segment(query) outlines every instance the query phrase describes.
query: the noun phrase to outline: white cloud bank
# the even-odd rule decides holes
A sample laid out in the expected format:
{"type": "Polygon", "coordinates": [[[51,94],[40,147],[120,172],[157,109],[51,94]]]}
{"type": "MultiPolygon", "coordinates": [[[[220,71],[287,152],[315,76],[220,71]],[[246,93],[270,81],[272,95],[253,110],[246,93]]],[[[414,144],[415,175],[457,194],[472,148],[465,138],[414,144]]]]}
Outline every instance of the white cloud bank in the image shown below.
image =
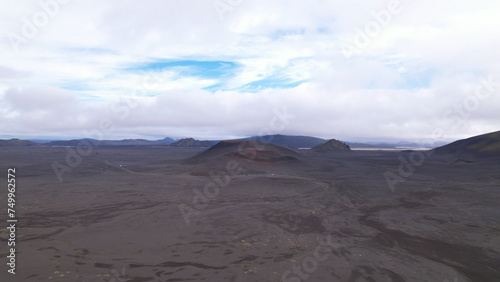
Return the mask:
{"type": "Polygon", "coordinates": [[[444,131],[440,138],[449,140],[499,130],[500,82],[500,37],[498,33],[500,5],[497,1],[325,1],[78,1],[41,0],[37,1],[9,1],[0,13],[0,135],[24,138],[50,137],[59,138],[82,138],[105,121],[112,123],[112,130],[107,130],[104,139],[136,138],[191,137],[207,139],[227,138],[254,135],[267,129],[276,112],[285,110],[293,117],[288,125],[275,133],[308,135],[352,141],[383,140],[420,140],[432,138],[436,128],[444,131]],[[185,74],[173,69],[135,69],[138,65],[165,60],[231,62],[239,66],[223,77],[185,74]],[[366,35],[367,44],[355,46],[357,51],[347,59],[343,48],[361,38],[360,31],[366,35]],[[234,4],[220,16],[213,4],[234,4]],[[259,81],[263,86],[246,92],[245,86],[259,81]],[[376,15],[387,16],[377,31],[376,15]],[[203,90],[219,83],[224,86],[218,91],[203,90]],[[399,13],[390,13],[391,4],[400,7],[399,13]],[[131,96],[135,99],[128,104],[123,100],[131,96]]]}

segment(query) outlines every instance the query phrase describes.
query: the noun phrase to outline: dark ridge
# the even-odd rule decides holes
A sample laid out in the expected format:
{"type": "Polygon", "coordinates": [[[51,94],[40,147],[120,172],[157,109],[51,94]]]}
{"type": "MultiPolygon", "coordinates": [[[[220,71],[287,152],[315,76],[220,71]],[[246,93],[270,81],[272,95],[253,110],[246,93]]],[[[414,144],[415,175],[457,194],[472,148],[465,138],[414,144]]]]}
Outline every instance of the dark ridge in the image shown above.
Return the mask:
{"type": "Polygon", "coordinates": [[[191,158],[186,159],[184,163],[191,164],[196,164],[208,162],[216,162],[231,158],[234,159],[239,159],[252,162],[258,162],[272,164],[301,160],[304,156],[292,150],[280,146],[267,143],[262,143],[255,141],[227,140],[225,141],[221,141],[208,149],[191,158]]]}
{"type": "Polygon", "coordinates": [[[291,136],[278,134],[276,135],[254,136],[247,138],[237,140],[250,141],[255,141],[263,143],[267,143],[276,145],[292,149],[305,148],[311,148],[320,144],[326,141],[325,139],[307,136],[291,136]]]}
{"type": "Polygon", "coordinates": [[[182,139],[170,144],[170,146],[175,147],[210,147],[214,145],[218,141],[204,141],[196,140],[192,138],[185,138],[183,139],[182,139]]]}
{"type": "Polygon", "coordinates": [[[490,157],[500,157],[500,131],[496,131],[498,132],[494,132],[473,137],[456,141],[444,146],[439,147],[434,149],[434,153],[439,154],[446,154],[460,156],[467,156],[490,157]]]}
{"type": "Polygon", "coordinates": [[[0,140],[0,146],[40,146],[40,144],[38,143],[26,140],[22,140],[14,138],[15,139],[5,140],[0,140]]]}
{"type": "Polygon", "coordinates": [[[324,153],[340,151],[351,151],[349,145],[335,139],[332,139],[313,148],[312,147],[311,151],[320,153],[324,153]]]}

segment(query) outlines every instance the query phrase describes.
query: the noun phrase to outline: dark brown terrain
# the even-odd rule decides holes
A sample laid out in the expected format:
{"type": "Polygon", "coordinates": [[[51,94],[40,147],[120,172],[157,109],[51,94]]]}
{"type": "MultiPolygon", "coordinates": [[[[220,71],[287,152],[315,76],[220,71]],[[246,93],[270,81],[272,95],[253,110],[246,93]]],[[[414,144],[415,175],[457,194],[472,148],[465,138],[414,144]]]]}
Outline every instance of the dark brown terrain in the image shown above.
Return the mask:
{"type": "MultiPolygon", "coordinates": [[[[8,234],[5,227],[1,230],[2,262],[0,281],[399,281],[500,281],[500,157],[473,156],[461,161],[451,154],[430,152],[343,151],[311,155],[308,150],[293,151],[279,146],[248,141],[220,142],[210,149],[153,146],[131,147],[96,147],[59,181],[52,167],[53,160],[67,166],[68,149],[63,147],[32,147],[4,146],[0,148],[2,182],[6,184],[7,168],[16,167],[17,257],[16,276],[8,274],[5,269],[8,234]]],[[[6,192],[1,194],[3,223],[6,216],[6,192]]]]}

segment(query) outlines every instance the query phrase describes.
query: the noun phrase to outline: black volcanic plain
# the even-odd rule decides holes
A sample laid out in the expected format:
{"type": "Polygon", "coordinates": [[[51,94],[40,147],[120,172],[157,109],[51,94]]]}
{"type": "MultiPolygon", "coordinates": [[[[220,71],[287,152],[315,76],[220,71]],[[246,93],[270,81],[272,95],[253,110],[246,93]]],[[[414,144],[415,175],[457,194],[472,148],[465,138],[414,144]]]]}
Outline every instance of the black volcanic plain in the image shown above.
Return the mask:
{"type": "MultiPolygon", "coordinates": [[[[500,143],[496,132],[492,135],[426,152],[357,151],[341,150],[312,152],[308,150],[291,150],[277,145],[248,141],[223,141],[209,149],[156,146],[96,147],[58,181],[52,166],[54,161],[67,166],[68,153],[77,148],[41,146],[1,146],[0,151],[4,173],[9,167],[16,167],[18,231],[17,275],[10,275],[2,268],[0,281],[284,281],[365,281],[500,281],[500,156],[493,151],[500,143]]],[[[1,229],[1,243],[7,247],[7,230],[1,229]]],[[[2,183],[7,183],[6,174],[2,173],[2,183]]],[[[2,251],[3,262],[8,253],[2,251]]]]}

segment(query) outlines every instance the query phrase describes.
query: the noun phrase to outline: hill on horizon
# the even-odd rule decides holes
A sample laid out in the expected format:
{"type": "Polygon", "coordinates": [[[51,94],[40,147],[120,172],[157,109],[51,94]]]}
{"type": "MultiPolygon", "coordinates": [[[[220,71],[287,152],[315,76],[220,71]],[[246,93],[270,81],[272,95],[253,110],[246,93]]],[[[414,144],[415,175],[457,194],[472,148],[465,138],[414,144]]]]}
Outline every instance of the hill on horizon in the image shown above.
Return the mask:
{"type": "Polygon", "coordinates": [[[254,136],[236,140],[254,141],[272,144],[292,149],[307,148],[311,148],[320,144],[328,140],[315,137],[307,136],[301,136],[287,135],[275,134],[277,135],[254,136]]]}
{"type": "Polygon", "coordinates": [[[216,144],[219,141],[211,141],[207,140],[203,141],[197,140],[193,138],[185,138],[180,140],[179,140],[170,144],[170,146],[175,147],[210,147],[216,144]]]}
{"type": "Polygon", "coordinates": [[[15,138],[8,140],[1,140],[0,138],[0,146],[40,146],[40,144],[32,141],[26,140],[22,140],[15,138]]]}
{"type": "Polygon", "coordinates": [[[250,160],[257,162],[267,163],[271,164],[293,159],[298,159],[303,156],[292,150],[274,144],[243,140],[224,140],[226,141],[221,141],[204,151],[195,156],[188,159],[188,162],[193,163],[206,162],[222,156],[226,156],[250,160]]]}
{"type": "Polygon", "coordinates": [[[434,149],[434,153],[439,154],[450,154],[458,156],[494,157],[500,157],[500,130],[495,132],[489,133],[476,136],[465,139],[458,140],[449,144],[439,147],[434,149]]]}
{"type": "Polygon", "coordinates": [[[176,141],[177,140],[170,137],[165,137],[165,138],[158,140],[154,140],[157,142],[163,143],[166,144],[170,144],[176,142],[176,141]]]}
{"type": "Polygon", "coordinates": [[[192,171],[193,174],[205,174],[211,171],[223,171],[228,169],[231,164],[236,164],[243,172],[253,174],[282,173],[288,171],[294,171],[308,166],[308,157],[287,148],[272,144],[245,140],[228,140],[219,142],[210,148],[194,156],[184,160],[184,163],[196,166],[192,171]]]}
{"type": "Polygon", "coordinates": [[[335,139],[332,139],[324,143],[318,145],[312,148],[311,147],[311,151],[318,153],[338,152],[341,151],[351,151],[350,146],[345,143],[342,142],[335,139]]]}

